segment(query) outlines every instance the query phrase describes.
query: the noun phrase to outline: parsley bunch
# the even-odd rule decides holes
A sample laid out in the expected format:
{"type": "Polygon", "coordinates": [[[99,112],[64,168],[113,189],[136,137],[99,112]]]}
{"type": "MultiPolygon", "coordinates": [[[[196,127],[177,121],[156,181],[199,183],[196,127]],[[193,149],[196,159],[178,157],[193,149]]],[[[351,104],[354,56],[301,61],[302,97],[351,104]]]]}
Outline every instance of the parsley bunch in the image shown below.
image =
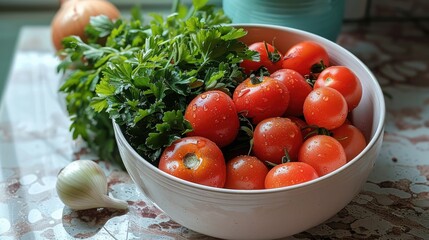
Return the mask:
{"type": "Polygon", "coordinates": [[[217,89],[229,93],[242,81],[245,76],[239,66],[241,60],[255,58],[255,52],[249,50],[239,39],[246,34],[244,30],[225,25],[229,20],[220,10],[216,11],[214,7],[206,5],[207,0],[194,0],[190,10],[181,5],[176,12],[166,17],[156,14],[151,15],[152,19],[148,24],[144,24],[140,13],[134,9],[130,20],[120,19],[114,22],[103,16],[93,17],[87,31],[90,37],[86,43],[77,37],[73,36],[64,39],[63,43],[65,47],[62,53],[64,59],[58,67],[68,74],[60,90],[66,93],[67,108],[72,120],[71,129],[74,138],[81,136],[98,155],[102,159],[120,162],[110,118],[120,125],[130,144],[145,158],[155,164],[164,148],[191,130],[191,126],[183,117],[187,105],[196,95],[208,90],[217,89]]]}

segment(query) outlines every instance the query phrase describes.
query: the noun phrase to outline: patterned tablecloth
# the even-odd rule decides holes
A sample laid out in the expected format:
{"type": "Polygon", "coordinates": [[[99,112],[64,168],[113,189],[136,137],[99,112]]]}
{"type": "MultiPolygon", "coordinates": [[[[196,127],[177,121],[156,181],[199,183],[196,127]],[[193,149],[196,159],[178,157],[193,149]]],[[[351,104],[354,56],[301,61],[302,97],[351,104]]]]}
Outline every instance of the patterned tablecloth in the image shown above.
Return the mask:
{"type": "MultiPolygon", "coordinates": [[[[187,229],[177,224],[150,202],[136,187],[126,173],[104,162],[99,162],[108,175],[110,195],[128,201],[130,208],[126,212],[102,210],[70,211],[59,199],[55,190],[56,176],[60,169],[74,159],[91,157],[80,142],[72,141],[68,128],[69,120],[60,103],[61,98],[57,92],[60,77],[55,70],[58,61],[55,57],[49,41],[49,27],[24,27],[21,32],[0,113],[0,239],[72,239],[76,238],[99,239],[212,239],[187,229]]],[[[415,24],[411,22],[378,22],[369,24],[348,23],[344,27],[338,42],[365,62],[376,75],[386,94],[387,114],[384,141],[381,152],[374,169],[359,195],[347,206],[325,223],[286,239],[429,239],[429,45],[428,26],[415,24]]]]}

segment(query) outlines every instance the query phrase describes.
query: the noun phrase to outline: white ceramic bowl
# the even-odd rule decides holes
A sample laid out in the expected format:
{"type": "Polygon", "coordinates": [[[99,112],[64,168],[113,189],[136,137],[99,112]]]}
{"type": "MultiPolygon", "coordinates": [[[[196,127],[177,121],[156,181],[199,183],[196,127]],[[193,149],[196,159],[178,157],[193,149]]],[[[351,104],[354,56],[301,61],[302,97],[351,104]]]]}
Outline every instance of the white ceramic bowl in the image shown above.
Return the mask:
{"type": "Polygon", "coordinates": [[[115,124],[114,129],[122,158],[128,172],[135,183],[154,203],[175,221],[188,228],[201,233],[219,238],[234,239],[274,239],[295,234],[322,223],[334,215],[343,208],[358,194],[372,169],[378,155],[382,142],[385,113],[385,107],[383,95],[378,83],[370,71],[359,59],[343,48],[333,42],[307,32],[284,27],[261,25],[236,25],[247,29],[248,35],[242,40],[247,43],[264,40],[271,43],[274,38],[276,45],[283,53],[292,45],[302,40],[313,40],[324,46],[327,50],[333,63],[345,65],[352,69],[362,82],[363,90],[363,96],[359,106],[353,111],[353,121],[355,125],[362,129],[368,140],[368,145],[357,157],[336,171],[312,181],[295,186],[268,190],[236,190],[222,189],[204,186],[185,181],[167,174],[159,170],[136,153],[131,147],[122,134],[119,126],[115,124]]]}

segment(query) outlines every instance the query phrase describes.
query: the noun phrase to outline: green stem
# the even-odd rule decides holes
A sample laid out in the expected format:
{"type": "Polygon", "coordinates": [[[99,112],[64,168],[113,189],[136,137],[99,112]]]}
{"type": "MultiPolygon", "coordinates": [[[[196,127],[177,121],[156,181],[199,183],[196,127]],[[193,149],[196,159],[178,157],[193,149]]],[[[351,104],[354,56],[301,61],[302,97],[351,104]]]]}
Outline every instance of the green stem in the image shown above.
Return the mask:
{"type": "Polygon", "coordinates": [[[250,82],[254,85],[256,85],[262,83],[263,79],[264,76],[262,75],[263,76],[258,76],[254,74],[251,74],[249,78],[250,78],[250,82]]]}
{"type": "Polygon", "coordinates": [[[179,7],[181,2],[180,0],[174,0],[172,6],[172,10],[171,8],[172,13],[177,13],[179,11],[179,7]]]}

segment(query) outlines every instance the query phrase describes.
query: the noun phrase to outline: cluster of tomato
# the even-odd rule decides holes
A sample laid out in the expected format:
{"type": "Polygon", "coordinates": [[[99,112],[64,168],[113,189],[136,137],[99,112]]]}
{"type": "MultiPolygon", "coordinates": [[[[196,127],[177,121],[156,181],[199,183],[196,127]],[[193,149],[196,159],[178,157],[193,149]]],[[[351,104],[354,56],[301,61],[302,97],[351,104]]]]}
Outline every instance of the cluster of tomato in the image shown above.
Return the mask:
{"type": "Polygon", "coordinates": [[[159,163],[160,169],[177,177],[193,182],[210,186],[234,189],[255,189],[274,188],[292,185],[308,181],[327,174],[341,167],[362,151],[366,144],[365,135],[347,119],[349,114],[359,103],[362,96],[362,86],[355,74],[347,66],[330,66],[330,61],[327,51],[318,42],[304,41],[293,46],[283,55],[267,42],[257,42],[248,47],[258,52],[260,57],[259,61],[245,60],[240,64],[247,74],[254,73],[262,69],[268,70],[269,74],[254,74],[237,86],[232,96],[217,90],[204,92],[193,99],[186,110],[184,118],[191,123],[193,130],[185,137],[176,141],[164,150],[159,163]],[[242,154],[226,160],[221,149],[233,143],[241,128],[239,115],[249,120],[251,141],[249,154],[242,154]]]}

